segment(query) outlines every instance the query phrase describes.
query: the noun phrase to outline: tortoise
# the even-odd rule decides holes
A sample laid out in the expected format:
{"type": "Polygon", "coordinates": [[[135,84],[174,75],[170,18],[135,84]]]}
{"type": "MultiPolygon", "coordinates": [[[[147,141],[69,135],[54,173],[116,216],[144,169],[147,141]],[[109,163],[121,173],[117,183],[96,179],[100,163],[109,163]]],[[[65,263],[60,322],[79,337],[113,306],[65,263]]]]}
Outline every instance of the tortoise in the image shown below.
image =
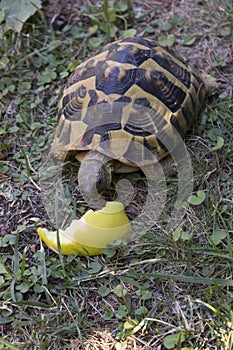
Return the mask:
{"type": "Polygon", "coordinates": [[[113,172],[122,173],[133,172],[142,166],[165,159],[171,148],[175,148],[177,144],[177,134],[183,138],[186,132],[202,109],[206,94],[216,88],[216,83],[214,78],[206,74],[199,73],[185,62],[168,47],[151,39],[140,37],[124,38],[108,44],[96,54],[79,65],[69,78],[58,107],[58,122],[51,150],[52,155],[57,158],[61,158],[68,153],[74,153],[80,164],[78,179],[81,192],[91,198],[102,193],[110,185],[113,172]]]}

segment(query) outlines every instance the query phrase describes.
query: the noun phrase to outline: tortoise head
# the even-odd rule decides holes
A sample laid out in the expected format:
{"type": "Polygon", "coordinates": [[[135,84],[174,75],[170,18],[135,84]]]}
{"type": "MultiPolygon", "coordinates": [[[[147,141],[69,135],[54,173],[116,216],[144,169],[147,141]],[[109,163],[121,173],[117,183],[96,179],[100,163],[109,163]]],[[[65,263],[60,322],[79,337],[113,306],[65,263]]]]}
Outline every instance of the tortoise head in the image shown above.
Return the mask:
{"type": "Polygon", "coordinates": [[[98,195],[104,192],[104,190],[108,188],[111,182],[112,176],[112,172],[111,159],[96,151],[89,151],[81,163],[79,170],[78,176],[78,180],[81,193],[85,196],[85,195],[89,198],[93,198],[98,197],[98,195]]]}

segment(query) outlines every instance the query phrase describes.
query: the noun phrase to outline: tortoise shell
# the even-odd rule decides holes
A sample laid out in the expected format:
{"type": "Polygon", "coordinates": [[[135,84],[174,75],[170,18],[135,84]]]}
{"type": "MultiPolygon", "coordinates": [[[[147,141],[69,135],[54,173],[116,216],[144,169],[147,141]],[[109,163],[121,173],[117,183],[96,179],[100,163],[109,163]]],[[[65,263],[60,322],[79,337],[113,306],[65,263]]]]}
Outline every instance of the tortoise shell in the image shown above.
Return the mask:
{"type": "Polygon", "coordinates": [[[175,138],[176,131],[183,137],[202,107],[206,92],[206,88],[200,74],[190,67],[169,48],[149,39],[138,37],[121,39],[107,45],[95,55],[79,65],[69,78],[59,105],[58,116],[58,123],[52,148],[52,154],[58,156],[70,151],[81,151],[96,150],[125,164],[132,165],[129,154],[132,150],[139,153],[139,162],[146,163],[145,154],[135,146],[135,141],[144,146],[159,159],[163,158],[168,152],[169,147],[176,146],[177,138],[175,138]]]}

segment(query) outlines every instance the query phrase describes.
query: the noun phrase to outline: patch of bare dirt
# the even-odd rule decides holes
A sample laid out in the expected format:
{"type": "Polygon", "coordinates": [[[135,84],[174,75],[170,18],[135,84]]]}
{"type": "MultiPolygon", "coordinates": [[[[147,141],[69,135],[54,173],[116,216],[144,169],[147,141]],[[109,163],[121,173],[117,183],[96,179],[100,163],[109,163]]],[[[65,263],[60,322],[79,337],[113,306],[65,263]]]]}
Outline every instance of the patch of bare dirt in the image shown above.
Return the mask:
{"type": "MultiPolygon", "coordinates": [[[[95,331],[89,334],[87,339],[84,339],[85,350],[115,350],[116,341],[108,331],[95,331]]],[[[155,349],[160,350],[162,346],[158,345],[158,347],[152,338],[145,335],[139,339],[135,336],[129,336],[125,342],[125,350],[146,350],[155,349]]],[[[82,346],[79,339],[76,339],[71,342],[71,350],[82,350],[82,346]]]]}

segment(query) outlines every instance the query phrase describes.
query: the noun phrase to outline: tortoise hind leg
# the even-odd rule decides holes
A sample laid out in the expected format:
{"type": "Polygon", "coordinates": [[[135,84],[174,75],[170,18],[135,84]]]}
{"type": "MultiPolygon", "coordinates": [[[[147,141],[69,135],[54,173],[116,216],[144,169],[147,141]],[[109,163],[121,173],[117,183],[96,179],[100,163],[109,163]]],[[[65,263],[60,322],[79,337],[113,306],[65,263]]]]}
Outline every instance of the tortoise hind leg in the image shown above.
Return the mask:
{"type": "Polygon", "coordinates": [[[165,177],[166,176],[170,176],[175,174],[176,170],[176,166],[174,161],[172,157],[173,156],[168,155],[159,161],[163,169],[165,177]]]}

